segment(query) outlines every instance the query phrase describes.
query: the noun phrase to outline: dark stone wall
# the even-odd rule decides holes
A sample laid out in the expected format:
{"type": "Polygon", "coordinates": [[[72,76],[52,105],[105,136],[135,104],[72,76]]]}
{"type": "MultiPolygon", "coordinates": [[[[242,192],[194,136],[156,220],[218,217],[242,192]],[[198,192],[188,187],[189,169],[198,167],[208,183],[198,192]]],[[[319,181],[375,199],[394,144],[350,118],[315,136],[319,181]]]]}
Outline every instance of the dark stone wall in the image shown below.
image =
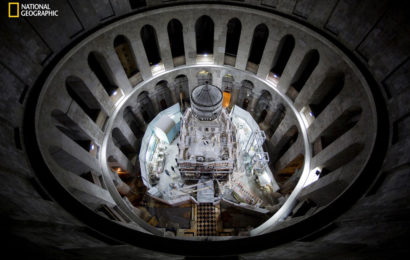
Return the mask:
{"type": "MultiPolygon", "coordinates": [[[[267,0],[257,1],[248,0],[244,1],[223,1],[227,3],[249,5],[286,15],[313,27],[348,50],[372,75],[383,94],[390,122],[388,139],[389,148],[378,178],[369,192],[331,225],[318,233],[270,250],[240,256],[245,259],[342,258],[390,258],[408,252],[410,221],[410,123],[410,77],[409,73],[410,39],[410,11],[405,1],[301,0],[267,0]]],[[[74,218],[50,198],[35,178],[34,172],[30,168],[26,154],[30,152],[30,147],[25,151],[22,137],[23,113],[27,96],[40,74],[50,61],[65,48],[94,28],[119,17],[140,10],[131,8],[127,0],[84,1],[72,0],[50,1],[52,8],[59,9],[60,18],[29,18],[9,19],[3,14],[0,19],[0,197],[1,233],[5,242],[2,246],[16,255],[25,254],[40,255],[44,258],[77,259],[89,258],[98,259],[127,259],[132,256],[142,259],[164,258],[164,255],[121,244],[105,239],[74,218]]],[[[184,1],[158,1],[147,1],[147,8],[168,4],[179,4],[184,1]]],[[[7,8],[7,2],[2,2],[3,10],[7,8]]]]}

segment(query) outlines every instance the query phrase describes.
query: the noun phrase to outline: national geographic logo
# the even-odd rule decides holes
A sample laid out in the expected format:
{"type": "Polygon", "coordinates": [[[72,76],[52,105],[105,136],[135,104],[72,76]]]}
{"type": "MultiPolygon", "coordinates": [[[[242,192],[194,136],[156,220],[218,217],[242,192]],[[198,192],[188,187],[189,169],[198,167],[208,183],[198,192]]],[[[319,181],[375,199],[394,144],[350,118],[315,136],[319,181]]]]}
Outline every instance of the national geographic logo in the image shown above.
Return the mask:
{"type": "Polygon", "coordinates": [[[18,18],[21,16],[35,17],[39,17],[58,16],[58,11],[60,10],[55,10],[51,8],[50,9],[50,4],[43,4],[29,3],[21,4],[18,2],[9,2],[8,5],[8,17],[11,18],[18,18]]]}
{"type": "Polygon", "coordinates": [[[19,3],[17,2],[9,2],[8,5],[8,17],[11,18],[18,18],[19,16],[19,3]]]}

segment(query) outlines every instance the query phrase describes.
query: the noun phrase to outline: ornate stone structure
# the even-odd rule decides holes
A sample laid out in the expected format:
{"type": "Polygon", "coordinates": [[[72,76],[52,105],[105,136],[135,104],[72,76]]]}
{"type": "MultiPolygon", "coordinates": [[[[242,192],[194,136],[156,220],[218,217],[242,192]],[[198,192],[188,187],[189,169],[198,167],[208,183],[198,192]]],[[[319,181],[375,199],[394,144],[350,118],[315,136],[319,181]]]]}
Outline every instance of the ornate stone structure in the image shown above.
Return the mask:
{"type": "Polygon", "coordinates": [[[192,108],[188,108],[185,113],[181,123],[179,148],[178,167],[182,177],[186,180],[197,180],[203,177],[223,180],[227,180],[228,176],[233,171],[236,151],[236,130],[230,119],[226,111],[222,109],[222,92],[218,87],[207,84],[195,87],[191,94],[192,108]]]}

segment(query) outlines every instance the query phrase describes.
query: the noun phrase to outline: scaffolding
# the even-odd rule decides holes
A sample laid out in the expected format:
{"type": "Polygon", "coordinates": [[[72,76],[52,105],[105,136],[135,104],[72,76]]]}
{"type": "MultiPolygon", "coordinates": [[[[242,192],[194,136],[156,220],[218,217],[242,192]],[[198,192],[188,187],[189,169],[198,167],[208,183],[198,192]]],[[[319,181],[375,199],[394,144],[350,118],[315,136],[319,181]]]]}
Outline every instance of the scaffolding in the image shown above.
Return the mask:
{"type": "Polygon", "coordinates": [[[183,179],[194,181],[204,177],[207,178],[222,180],[227,180],[229,175],[233,171],[235,164],[236,147],[235,140],[236,130],[225,110],[222,111],[220,116],[212,121],[202,121],[197,118],[192,116],[192,110],[188,107],[181,121],[178,164],[178,168],[183,179]]]}

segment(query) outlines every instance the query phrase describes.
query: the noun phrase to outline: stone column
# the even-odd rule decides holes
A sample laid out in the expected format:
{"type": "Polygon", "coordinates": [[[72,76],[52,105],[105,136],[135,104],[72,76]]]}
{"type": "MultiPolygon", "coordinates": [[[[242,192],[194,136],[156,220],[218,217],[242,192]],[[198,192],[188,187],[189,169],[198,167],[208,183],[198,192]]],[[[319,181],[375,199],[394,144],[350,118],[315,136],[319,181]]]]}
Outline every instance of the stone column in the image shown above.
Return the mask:
{"type": "Polygon", "coordinates": [[[148,95],[153,105],[155,110],[155,114],[157,114],[161,111],[160,106],[158,102],[156,93],[151,93],[151,91],[148,95]]]}
{"type": "Polygon", "coordinates": [[[178,87],[177,86],[174,82],[170,83],[169,82],[168,86],[171,92],[173,103],[173,104],[178,103],[179,103],[178,87]]]}
{"type": "Polygon", "coordinates": [[[72,102],[67,113],[67,116],[73,120],[75,122],[77,122],[79,128],[85,132],[93,141],[95,143],[98,145],[102,144],[103,137],[103,133],[96,123],[89,118],[83,110],[79,106],[76,102],[72,102]]]}
{"type": "Polygon", "coordinates": [[[73,75],[77,76],[83,81],[85,85],[96,99],[100,105],[102,111],[104,111],[107,115],[111,115],[114,107],[113,103],[106,92],[96,76],[91,70],[86,62],[79,60],[75,66],[74,63],[71,67],[73,68],[73,75]]]}
{"type": "Polygon", "coordinates": [[[296,41],[294,51],[293,49],[292,53],[282,74],[277,85],[278,88],[281,93],[286,94],[290,86],[291,82],[301,63],[305,54],[308,52],[298,41],[296,41]]]}
{"type": "Polygon", "coordinates": [[[233,82],[232,94],[231,95],[231,100],[230,104],[233,105],[235,105],[237,101],[239,94],[241,86],[241,83],[237,82],[233,82]]]}
{"type": "Polygon", "coordinates": [[[247,17],[243,20],[241,20],[242,24],[242,29],[238,48],[238,52],[237,54],[235,67],[240,70],[246,70],[246,67],[253,36],[253,33],[256,26],[255,22],[251,20],[251,17],[247,17]]]}
{"type": "Polygon", "coordinates": [[[110,139],[107,148],[107,157],[108,159],[111,155],[115,159],[118,166],[125,170],[129,172],[131,176],[135,176],[136,173],[134,165],[132,163],[121,151],[114,143],[111,137],[110,139]]]}
{"type": "MultiPolygon", "coordinates": [[[[321,86],[329,75],[328,71],[330,71],[331,66],[330,64],[326,64],[323,60],[320,60],[318,64],[301,90],[295,100],[294,105],[299,112],[304,106],[308,105],[309,100],[313,99],[318,97],[313,97],[313,94],[317,94],[316,90],[321,86]]],[[[326,84],[331,84],[328,80],[326,84]]]]}
{"type": "Polygon", "coordinates": [[[263,79],[265,79],[268,75],[272,66],[273,60],[276,54],[276,51],[278,47],[280,40],[280,38],[278,38],[278,31],[273,28],[270,29],[269,35],[261,61],[258,68],[257,75],[259,77],[263,79]]]}
{"type": "Polygon", "coordinates": [[[214,41],[214,48],[213,52],[214,58],[214,63],[218,65],[223,65],[224,61],[225,49],[226,39],[227,29],[226,22],[222,19],[218,19],[216,20],[215,20],[214,41]]]}
{"type": "Polygon", "coordinates": [[[81,177],[76,175],[71,174],[67,172],[64,175],[64,179],[65,183],[69,186],[72,193],[80,200],[95,209],[103,205],[107,205],[111,207],[115,206],[115,203],[112,198],[110,193],[106,190],[89,181],[88,181],[81,177]]]}
{"type": "Polygon", "coordinates": [[[267,114],[264,121],[259,124],[259,125],[261,129],[261,130],[265,131],[269,129],[271,122],[275,113],[273,112],[275,111],[269,110],[268,109],[267,114]]]}
{"type": "Polygon", "coordinates": [[[147,124],[146,124],[144,119],[139,109],[137,108],[132,108],[132,111],[138,121],[137,122],[138,124],[143,126],[143,130],[145,131],[147,124]]]}
{"type": "Polygon", "coordinates": [[[259,91],[255,91],[255,88],[252,92],[251,98],[252,97],[249,103],[247,111],[249,111],[253,117],[254,116],[255,116],[254,111],[258,101],[261,94],[259,91]]]}
{"type": "Polygon", "coordinates": [[[129,31],[131,32],[127,35],[130,41],[130,42],[134,56],[140,72],[144,81],[152,77],[152,72],[145,51],[142,41],[139,35],[139,32],[141,28],[135,28],[135,30],[129,31]]]}
{"type": "Polygon", "coordinates": [[[189,95],[192,91],[194,87],[195,88],[198,84],[198,80],[196,76],[196,72],[195,74],[192,70],[189,74],[187,74],[188,79],[188,83],[189,95]]]}
{"type": "Polygon", "coordinates": [[[185,53],[186,65],[192,65],[196,64],[196,48],[195,27],[195,23],[192,21],[196,20],[190,15],[185,19],[180,21],[183,25],[184,46],[185,53]]]}
{"type": "Polygon", "coordinates": [[[116,84],[124,93],[126,95],[132,91],[132,87],[129,80],[115,51],[114,48],[106,48],[104,49],[106,56],[106,60],[109,66],[114,80],[116,84]]]}
{"type": "Polygon", "coordinates": [[[292,118],[293,117],[292,113],[288,112],[287,111],[283,119],[277,128],[275,132],[271,138],[269,143],[274,147],[278,145],[278,143],[282,137],[293,124],[294,124],[292,118]]]}
{"type": "Polygon", "coordinates": [[[156,25],[155,28],[157,34],[159,46],[160,51],[161,59],[164,65],[165,70],[169,70],[173,68],[174,66],[172,57],[170,44],[167,29],[167,27],[162,25],[163,26],[156,25]]]}
{"type": "Polygon", "coordinates": [[[116,125],[116,127],[120,130],[122,134],[125,138],[129,144],[130,145],[135,149],[135,145],[137,142],[137,138],[130,128],[127,123],[121,123],[116,125]]]}
{"type": "Polygon", "coordinates": [[[65,159],[63,161],[57,164],[63,169],[70,169],[70,173],[71,172],[75,174],[80,174],[90,170],[100,171],[100,167],[98,162],[96,158],[89,152],[85,150],[74,141],[72,139],[61,133],[56,133],[58,142],[52,141],[51,145],[59,147],[58,151],[53,153],[56,156],[60,156],[65,159]]]}

